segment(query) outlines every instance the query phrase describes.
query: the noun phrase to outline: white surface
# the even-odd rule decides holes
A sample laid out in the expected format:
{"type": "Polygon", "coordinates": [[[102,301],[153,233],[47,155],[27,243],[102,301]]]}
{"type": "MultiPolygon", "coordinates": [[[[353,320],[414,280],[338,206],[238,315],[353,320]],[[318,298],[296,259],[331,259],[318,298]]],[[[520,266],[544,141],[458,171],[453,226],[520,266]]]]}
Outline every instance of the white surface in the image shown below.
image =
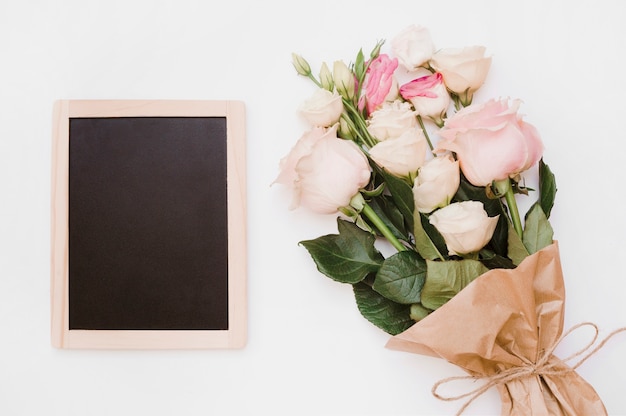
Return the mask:
{"type": "MultiPolygon", "coordinates": [[[[428,26],[438,48],[482,43],[495,58],[487,83],[475,99],[510,96],[523,99],[526,119],[538,127],[546,145],[545,159],[555,173],[559,189],[551,220],[560,244],[567,289],[566,327],[585,320],[599,324],[604,334],[626,324],[626,272],[623,267],[626,221],[623,209],[623,172],[626,150],[623,121],[626,3],[619,1],[394,1],[317,1],[313,2],[255,1],[13,1],[0,1],[0,176],[2,195],[0,206],[0,413],[4,415],[388,415],[453,414],[461,403],[442,403],[430,395],[430,387],[440,378],[463,373],[443,361],[384,349],[388,337],[359,316],[350,289],[319,275],[307,253],[297,242],[335,231],[335,218],[317,218],[303,211],[288,211],[289,196],[279,187],[269,187],[277,172],[278,161],[303,133],[295,109],[313,90],[312,84],[297,76],[291,65],[291,51],[303,54],[316,69],[323,61],[352,60],[360,47],[367,51],[381,38],[391,39],[399,30],[412,23],[428,26]],[[49,340],[49,216],[51,107],[57,98],[240,99],[247,104],[249,203],[249,341],[246,349],[234,351],[62,351],[51,348],[49,340]]],[[[623,386],[626,382],[626,335],[619,335],[578,370],[597,389],[611,415],[626,414],[623,386]]],[[[494,389],[475,402],[466,414],[498,414],[499,398],[494,389]]],[[[575,337],[571,340],[561,350],[576,350],[575,337]]]]}

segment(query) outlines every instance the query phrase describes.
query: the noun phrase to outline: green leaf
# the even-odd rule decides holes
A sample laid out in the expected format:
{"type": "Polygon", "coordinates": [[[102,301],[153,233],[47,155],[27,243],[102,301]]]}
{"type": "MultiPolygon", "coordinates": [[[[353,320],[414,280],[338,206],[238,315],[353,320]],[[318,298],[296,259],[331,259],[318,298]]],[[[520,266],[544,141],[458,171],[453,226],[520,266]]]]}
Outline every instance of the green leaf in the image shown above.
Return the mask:
{"type": "Polygon", "coordinates": [[[479,276],[489,270],[482,263],[476,260],[464,259],[466,260],[441,262],[435,261],[427,261],[427,265],[428,269],[426,281],[422,290],[421,297],[421,302],[424,307],[434,310],[443,305],[479,276]]]}
{"type": "Polygon", "coordinates": [[[514,228],[509,221],[508,244],[508,256],[512,261],[515,266],[519,265],[529,254],[521,238],[514,229],[514,228]]]}
{"type": "Polygon", "coordinates": [[[364,279],[367,274],[377,272],[384,260],[382,254],[374,247],[375,237],[370,233],[361,229],[353,223],[337,218],[339,235],[326,235],[313,240],[306,240],[300,242],[309,252],[316,264],[319,271],[334,280],[344,283],[357,283],[364,279]]]}
{"type": "Polygon", "coordinates": [[[397,303],[406,304],[418,303],[420,299],[421,290],[424,284],[426,273],[426,263],[418,254],[413,251],[403,251],[395,254],[385,260],[376,275],[373,286],[373,289],[387,298],[397,303]]]}
{"type": "Polygon", "coordinates": [[[412,230],[414,226],[413,223],[413,215],[415,202],[414,201],[412,186],[402,179],[395,176],[387,172],[383,169],[379,170],[384,179],[392,199],[405,219],[408,229],[412,230]]]}
{"type": "Polygon", "coordinates": [[[364,318],[390,335],[397,335],[412,326],[416,322],[410,318],[410,305],[404,305],[391,301],[378,293],[365,283],[358,283],[353,285],[353,289],[358,309],[364,318]]]}
{"type": "Polygon", "coordinates": [[[488,249],[482,249],[479,253],[480,255],[478,260],[486,267],[489,269],[493,269],[497,268],[504,269],[512,269],[516,267],[514,263],[507,257],[501,256],[488,249]]]}
{"type": "Polygon", "coordinates": [[[525,227],[523,233],[522,240],[529,254],[532,254],[552,244],[553,240],[553,230],[548,220],[539,203],[534,203],[525,216],[525,227]]]}
{"type": "MultiPolygon", "coordinates": [[[[414,227],[415,247],[419,254],[425,259],[433,260],[439,258],[443,258],[442,254],[433,240],[426,230],[423,221],[428,222],[426,216],[417,211],[415,212],[414,227]]],[[[435,236],[440,238],[442,242],[444,240],[437,231],[435,236]]],[[[445,242],[443,242],[444,251],[445,249],[445,242]]]]}
{"type": "Polygon", "coordinates": [[[554,204],[557,188],[554,174],[551,171],[547,164],[546,165],[542,158],[539,163],[539,179],[540,201],[541,208],[545,214],[546,218],[550,217],[551,210],[554,204]]]}
{"type": "Polygon", "coordinates": [[[410,241],[406,230],[406,226],[403,215],[397,208],[390,198],[383,195],[381,195],[371,199],[368,203],[373,210],[380,218],[384,223],[399,240],[410,241]]]}

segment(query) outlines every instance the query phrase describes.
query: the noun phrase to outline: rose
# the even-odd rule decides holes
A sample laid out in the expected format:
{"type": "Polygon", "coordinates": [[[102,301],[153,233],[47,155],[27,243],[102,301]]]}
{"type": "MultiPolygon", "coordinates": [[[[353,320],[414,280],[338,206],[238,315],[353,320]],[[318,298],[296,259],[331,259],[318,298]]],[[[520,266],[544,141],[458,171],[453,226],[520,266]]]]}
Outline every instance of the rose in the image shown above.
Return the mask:
{"type": "Polygon", "coordinates": [[[456,153],[462,171],[469,181],[475,186],[486,186],[492,183],[521,173],[533,166],[542,157],[543,145],[535,127],[523,121],[521,116],[517,113],[520,103],[518,99],[509,104],[508,100],[492,100],[480,105],[471,105],[463,109],[447,120],[444,126],[439,132],[443,140],[440,140],[435,151],[451,151],[456,153]]]}
{"type": "Polygon", "coordinates": [[[392,52],[398,59],[401,65],[405,67],[408,71],[413,71],[426,63],[433,55],[435,48],[428,29],[420,26],[412,25],[404,29],[392,40],[391,45],[392,52]]]}
{"type": "Polygon", "coordinates": [[[294,193],[292,208],[304,206],[315,212],[322,214],[330,214],[337,213],[338,209],[349,205],[350,201],[369,181],[371,173],[369,163],[362,151],[354,142],[337,137],[337,124],[328,129],[314,129],[302,137],[290,152],[288,156],[281,161],[281,171],[275,182],[281,183],[291,187],[294,193]]]}
{"type": "Polygon", "coordinates": [[[355,85],[356,81],[353,73],[343,61],[335,61],[333,65],[333,78],[336,90],[341,96],[347,100],[352,101],[355,95],[355,85]]]}
{"type": "Polygon", "coordinates": [[[298,207],[299,203],[299,192],[296,192],[296,185],[299,178],[296,167],[300,159],[310,154],[315,144],[327,133],[327,129],[320,127],[315,127],[303,134],[292,148],[288,154],[279,161],[279,174],[273,183],[278,183],[287,186],[293,193],[293,197],[290,209],[294,209],[298,207]]]}
{"type": "Polygon", "coordinates": [[[391,137],[398,137],[404,132],[418,126],[416,117],[409,103],[398,100],[390,103],[385,103],[377,110],[370,115],[367,128],[368,132],[379,141],[384,141],[391,137]]]}
{"type": "Polygon", "coordinates": [[[481,46],[472,46],[460,49],[454,48],[443,49],[436,52],[430,61],[431,67],[437,71],[442,73],[444,82],[448,89],[457,95],[464,106],[471,104],[474,92],[483,85],[491,64],[491,57],[484,57],[485,47],[481,46]]]}
{"type": "Polygon", "coordinates": [[[332,92],[321,88],[316,90],[310,98],[304,101],[299,110],[300,114],[306,119],[309,124],[315,127],[328,127],[336,123],[339,119],[343,111],[343,104],[341,96],[336,92],[332,92]]]}
{"type": "Polygon", "coordinates": [[[429,221],[439,232],[443,237],[448,248],[450,255],[458,255],[476,253],[486,245],[490,240],[496,227],[499,216],[489,217],[481,202],[477,201],[464,201],[454,203],[439,209],[430,215],[429,221]]]}
{"type": "Polygon", "coordinates": [[[413,80],[401,86],[399,91],[401,96],[412,103],[416,113],[425,118],[429,118],[441,127],[451,101],[442,77],[441,73],[435,73],[435,74],[424,76],[413,80]]]}
{"type": "Polygon", "coordinates": [[[413,191],[415,207],[419,212],[425,213],[429,213],[438,208],[448,205],[450,201],[457,191],[460,183],[460,178],[459,163],[449,155],[445,155],[431,159],[419,169],[418,175],[414,182],[413,191]]]}
{"type": "Polygon", "coordinates": [[[424,163],[428,146],[423,132],[417,128],[411,128],[398,137],[389,139],[378,143],[370,149],[369,153],[371,158],[381,167],[394,175],[401,177],[413,177],[417,171],[424,163]]]}
{"type": "Polygon", "coordinates": [[[364,81],[364,94],[359,101],[359,109],[363,109],[366,105],[368,113],[373,113],[384,101],[392,101],[397,98],[398,90],[398,85],[394,76],[394,72],[399,64],[397,58],[391,59],[387,54],[381,54],[373,60],[369,64],[364,81]]]}

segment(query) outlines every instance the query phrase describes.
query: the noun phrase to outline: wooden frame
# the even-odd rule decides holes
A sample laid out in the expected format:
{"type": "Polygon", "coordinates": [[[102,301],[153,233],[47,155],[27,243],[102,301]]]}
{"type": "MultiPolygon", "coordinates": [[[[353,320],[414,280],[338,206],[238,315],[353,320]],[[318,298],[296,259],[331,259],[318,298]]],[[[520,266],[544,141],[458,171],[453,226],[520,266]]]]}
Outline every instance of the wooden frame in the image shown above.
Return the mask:
{"type": "Polygon", "coordinates": [[[51,193],[51,337],[52,345],[59,348],[132,349],[177,349],[240,348],[245,345],[247,336],[247,294],[246,201],[245,106],[240,101],[117,100],[62,100],[55,103],[53,114],[52,176],[51,193]],[[134,117],[225,117],[227,129],[226,161],[227,165],[228,247],[228,330],[95,330],[69,329],[69,251],[68,200],[70,120],[74,118],[101,118],[134,117]]]}

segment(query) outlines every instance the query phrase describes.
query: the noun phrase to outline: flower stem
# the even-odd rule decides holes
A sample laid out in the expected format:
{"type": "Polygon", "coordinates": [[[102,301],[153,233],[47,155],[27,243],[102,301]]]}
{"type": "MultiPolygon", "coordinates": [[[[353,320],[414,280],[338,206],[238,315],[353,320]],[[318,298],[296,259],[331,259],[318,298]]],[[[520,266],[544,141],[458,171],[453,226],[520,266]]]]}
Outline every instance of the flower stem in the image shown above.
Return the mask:
{"type": "Polygon", "coordinates": [[[359,113],[350,101],[343,98],[344,107],[347,111],[350,118],[353,122],[356,128],[357,135],[361,138],[362,142],[369,148],[373,147],[376,144],[376,140],[370,135],[365,122],[359,113]]]}
{"type": "Polygon", "coordinates": [[[520,216],[519,211],[510,180],[509,178],[495,182],[495,187],[499,195],[504,195],[507,205],[509,209],[511,219],[514,228],[518,236],[522,237],[523,230],[520,216]]]}
{"type": "Polygon", "coordinates": [[[423,122],[421,115],[417,115],[417,119],[423,132],[428,144],[431,151],[435,150],[430,139],[427,131],[423,122]]]}
{"type": "Polygon", "coordinates": [[[361,193],[359,192],[350,200],[350,206],[366,216],[385,238],[399,251],[404,251],[409,249],[399,241],[387,226],[371,207],[367,203],[361,193]]]}

